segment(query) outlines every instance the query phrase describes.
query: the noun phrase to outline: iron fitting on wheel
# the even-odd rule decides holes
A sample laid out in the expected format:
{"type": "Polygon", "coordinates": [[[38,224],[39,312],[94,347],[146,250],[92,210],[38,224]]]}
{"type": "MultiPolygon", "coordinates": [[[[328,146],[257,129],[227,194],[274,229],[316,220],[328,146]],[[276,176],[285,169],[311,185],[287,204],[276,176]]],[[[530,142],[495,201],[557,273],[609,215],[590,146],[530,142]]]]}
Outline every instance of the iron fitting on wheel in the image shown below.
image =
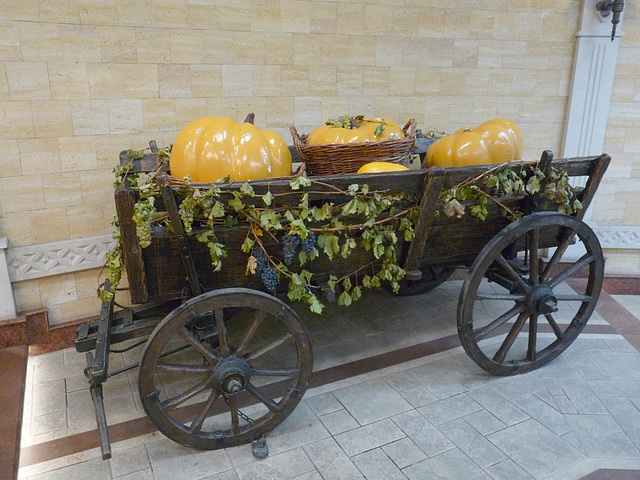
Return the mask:
{"type": "Polygon", "coordinates": [[[541,315],[550,314],[558,311],[558,302],[552,288],[546,285],[536,285],[529,293],[525,302],[528,312],[534,315],[541,315]]]}
{"type": "Polygon", "coordinates": [[[249,380],[251,375],[250,368],[246,360],[235,356],[231,356],[224,359],[219,362],[214,369],[213,376],[213,384],[215,389],[221,394],[225,395],[230,394],[232,395],[241,392],[245,387],[249,380]]]}

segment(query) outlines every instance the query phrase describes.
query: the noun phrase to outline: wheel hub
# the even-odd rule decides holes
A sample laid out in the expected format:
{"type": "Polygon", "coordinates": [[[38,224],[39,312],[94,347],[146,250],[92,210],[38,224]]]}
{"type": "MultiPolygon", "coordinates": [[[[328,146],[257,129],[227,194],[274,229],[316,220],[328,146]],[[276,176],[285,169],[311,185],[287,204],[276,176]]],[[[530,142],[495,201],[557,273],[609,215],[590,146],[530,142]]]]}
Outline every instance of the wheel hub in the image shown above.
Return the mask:
{"type": "Polygon", "coordinates": [[[538,285],[530,291],[525,302],[528,312],[532,314],[539,315],[550,314],[558,311],[557,300],[551,287],[544,285],[538,285]]]}
{"type": "Polygon", "coordinates": [[[231,395],[239,393],[244,389],[250,378],[250,368],[246,360],[234,356],[230,356],[220,361],[216,366],[213,373],[213,385],[218,393],[226,395],[231,395]]]}

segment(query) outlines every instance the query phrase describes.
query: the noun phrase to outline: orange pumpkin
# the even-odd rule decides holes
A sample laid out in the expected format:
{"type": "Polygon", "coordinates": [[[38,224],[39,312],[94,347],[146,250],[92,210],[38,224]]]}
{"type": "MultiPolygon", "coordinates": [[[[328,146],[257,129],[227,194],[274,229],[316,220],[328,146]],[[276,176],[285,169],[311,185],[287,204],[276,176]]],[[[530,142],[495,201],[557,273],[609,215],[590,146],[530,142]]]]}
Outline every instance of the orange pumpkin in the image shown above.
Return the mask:
{"type": "Polygon", "coordinates": [[[523,146],[522,134],[519,128],[513,121],[502,119],[492,119],[473,129],[467,128],[459,130],[452,135],[444,136],[429,147],[426,157],[426,166],[460,167],[467,165],[473,165],[496,164],[521,159],[523,146]]]}
{"type": "Polygon", "coordinates": [[[269,177],[291,176],[292,160],[287,144],[281,136],[274,132],[261,129],[253,124],[253,114],[250,114],[245,122],[238,124],[232,118],[207,116],[194,120],[181,131],[174,142],[170,159],[171,174],[180,178],[190,175],[191,181],[209,183],[227,177],[233,181],[257,180],[269,177]]]}

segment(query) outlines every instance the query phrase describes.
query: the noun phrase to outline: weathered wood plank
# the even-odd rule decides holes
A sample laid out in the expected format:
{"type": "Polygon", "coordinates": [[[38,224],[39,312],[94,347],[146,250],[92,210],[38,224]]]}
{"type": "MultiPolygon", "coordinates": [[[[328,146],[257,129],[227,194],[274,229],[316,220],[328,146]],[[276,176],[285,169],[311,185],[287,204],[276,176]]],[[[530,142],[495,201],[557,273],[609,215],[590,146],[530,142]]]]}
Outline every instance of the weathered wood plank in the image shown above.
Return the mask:
{"type": "Polygon", "coordinates": [[[123,253],[129,286],[130,297],[133,303],[144,303],[148,300],[147,291],[147,286],[145,270],[142,255],[142,248],[137,237],[136,226],[133,220],[134,207],[136,200],[135,192],[131,188],[126,180],[124,184],[116,190],[114,195],[116,210],[118,218],[123,248],[123,253]]]}
{"type": "Polygon", "coordinates": [[[420,212],[418,219],[415,226],[415,236],[409,248],[406,261],[405,260],[404,269],[410,272],[419,268],[421,259],[423,255],[426,243],[428,241],[429,231],[438,203],[438,198],[441,192],[444,175],[444,169],[435,167],[428,170],[424,180],[423,194],[419,204],[420,212]]]}
{"type": "Polygon", "coordinates": [[[175,200],[174,193],[168,183],[168,179],[166,174],[163,173],[158,175],[158,182],[160,186],[163,200],[168,212],[172,227],[176,236],[180,250],[180,257],[183,263],[185,273],[193,295],[197,295],[204,292],[202,288],[189,246],[186,233],[184,230],[180,215],[175,200]]]}
{"type": "Polygon", "coordinates": [[[603,154],[594,161],[589,171],[589,177],[586,185],[579,198],[583,206],[582,210],[576,216],[581,219],[583,218],[593,199],[611,160],[610,156],[606,154],[603,154]]]}

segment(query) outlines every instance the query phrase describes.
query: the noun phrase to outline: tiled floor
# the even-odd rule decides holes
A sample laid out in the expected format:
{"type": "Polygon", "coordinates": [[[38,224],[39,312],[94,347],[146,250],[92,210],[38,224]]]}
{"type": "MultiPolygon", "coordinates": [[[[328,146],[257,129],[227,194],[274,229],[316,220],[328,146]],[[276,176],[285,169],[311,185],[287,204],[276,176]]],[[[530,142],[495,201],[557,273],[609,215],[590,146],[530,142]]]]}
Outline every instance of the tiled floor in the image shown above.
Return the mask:
{"type": "MultiPolygon", "coordinates": [[[[69,349],[29,359],[19,479],[156,479],[385,479],[580,479],[600,469],[630,470],[623,478],[640,478],[640,353],[633,345],[633,335],[640,332],[640,296],[604,296],[602,304],[616,305],[615,318],[599,308],[583,333],[560,357],[538,371],[511,377],[491,377],[469,359],[457,341],[455,321],[461,281],[450,281],[426,295],[402,298],[383,292],[370,293],[357,307],[331,309],[321,317],[301,314],[312,338],[315,360],[313,386],[292,414],[267,437],[270,456],[259,461],[247,445],[216,451],[198,451],[179,446],[148,427],[137,395],[136,370],[112,378],[104,385],[107,417],[111,427],[131,427],[113,443],[113,458],[105,461],[86,438],[95,439],[95,416],[83,371],[85,356],[69,349]],[[627,321],[625,331],[616,330],[622,311],[627,321]],[[635,331],[629,324],[628,319],[639,322],[635,331]],[[336,375],[343,366],[346,374],[336,375]]],[[[137,356],[136,351],[112,356],[112,368],[118,368],[137,356]]]]}

